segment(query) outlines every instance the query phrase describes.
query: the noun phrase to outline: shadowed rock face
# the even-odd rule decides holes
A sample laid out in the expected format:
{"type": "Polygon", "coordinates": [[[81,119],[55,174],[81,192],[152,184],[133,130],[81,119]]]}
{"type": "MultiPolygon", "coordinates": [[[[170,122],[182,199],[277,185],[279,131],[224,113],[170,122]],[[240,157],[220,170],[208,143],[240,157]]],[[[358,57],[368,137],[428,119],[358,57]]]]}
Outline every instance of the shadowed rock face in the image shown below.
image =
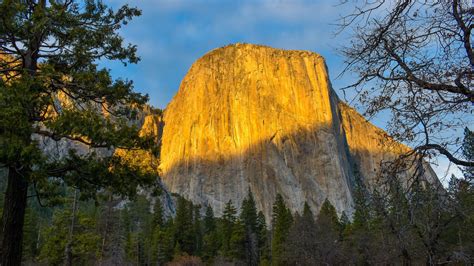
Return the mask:
{"type": "Polygon", "coordinates": [[[249,188],[254,193],[258,208],[271,218],[272,203],[279,192],[293,211],[301,211],[305,200],[316,214],[327,197],[338,211],[352,212],[354,180],[354,165],[358,165],[366,182],[373,184],[380,160],[390,158],[409,148],[390,140],[391,145],[383,145],[387,137],[383,131],[371,125],[351,108],[341,103],[331,87],[324,59],[319,54],[303,51],[285,51],[268,47],[245,44],[236,44],[213,50],[195,62],[182,82],[179,91],[164,112],[164,125],[162,139],[160,168],[164,182],[172,192],[177,192],[196,203],[210,204],[217,214],[221,214],[227,201],[232,200],[238,207],[249,188]]]}

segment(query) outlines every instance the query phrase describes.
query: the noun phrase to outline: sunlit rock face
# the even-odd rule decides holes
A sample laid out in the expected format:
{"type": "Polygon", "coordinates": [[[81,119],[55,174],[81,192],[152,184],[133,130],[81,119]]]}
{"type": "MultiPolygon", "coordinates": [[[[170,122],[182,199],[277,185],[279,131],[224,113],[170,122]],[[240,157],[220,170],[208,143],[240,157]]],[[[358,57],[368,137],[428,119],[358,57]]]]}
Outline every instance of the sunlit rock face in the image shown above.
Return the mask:
{"type": "Polygon", "coordinates": [[[398,155],[409,152],[410,148],[400,143],[393,140],[387,133],[369,122],[355,110],[344,103],[341,102],[337,105],[341,115],[342,124],[346,138],[347,143],[355,166],[362,174],[366,185],[370,186],[376,184],[380,168],[380,163],[393,161],[398,155]]]}
{"type": "Polygon", "coordinates": [[[316,215],[326,197],[334,205],[339,213],[343,211],[351,215],[356,172],[368,186],[376,186],[381,161],[392,159],[409,148],[394,141],[383,131],[372,125],[353,109],[340,102],[331,87],[324,59],[315,53],[304,51],[285,51],[268,47],[245,44],[236,44],[213,50],[195,62],[182,82],[179,91],[164,112],[160,170],[163,181],[172,192],[176,192],[197,203],[211,206],[218,215],[222,213],[225,203],[230,199],[238,208],[250,187],[259,208],[267,217],[271,217],[272,205],[277,194],[281,194],[293,212],[301,211],[306,201],[316,215]]]}
{"type": "Polygon", "coordinates": [[[230,200],[239,206],[249,187],[254,194],[258,208],[270,217],[272,203],[279,192],[293,211],[301,211],[305,200],[316,213],[327,197],[339,211],[351,209],[353,178],[349,155],[338,110],[338,98],[331,89],[324,59],[315,53],[303,51],[285,51],[256,45],[238,44],[214,50],[195,62],[182,82],[179,91],[165,111],[160,165],[163,181],[171,191],[179,193],[198,203],[211,205],[218,214],[222,212],[225,203],[230,200]]]}

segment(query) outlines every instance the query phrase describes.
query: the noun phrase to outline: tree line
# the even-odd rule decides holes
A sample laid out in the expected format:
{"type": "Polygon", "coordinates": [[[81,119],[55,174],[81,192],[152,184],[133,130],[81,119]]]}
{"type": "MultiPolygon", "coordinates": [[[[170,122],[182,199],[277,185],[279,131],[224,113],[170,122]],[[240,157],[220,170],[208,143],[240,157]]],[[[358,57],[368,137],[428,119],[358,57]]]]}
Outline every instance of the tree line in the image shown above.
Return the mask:
{"type": "MultiPolygon", "coordinates": [[[[175,216],[166,213],[159,199],[140,195],[126,202],[105,191],[94,201],[80,199],[76,189],[65,188],[61,206],[53,208],[42,208],[32,202],[26,210],[23,246],[25,263],[63,264],[69,255],[74,265],[286,265],[354,264],[361,265],[386,264],[411,264],[472,263],[474,258],[474,197],[473,168],[465,168],[463,177],[452,177],[448,188],[441,191],[420,180],[413,183],[408,192],[402,184],[394,179],[385,190],[370,190],[358,179],[354,193],[354,212],[349,216],[343,212],[339,216],[334,206],[326,198],[317,214],[305,203],[303,209],[293,214],[286,205],[283,197],[278,194],[273,205],[272,217],[267,218],[257,209],[251,189],[237,210],[232,201],[227,202],[222,215],[217,218],[210,206],[198,206],[178,195],[174,196],[176,200],[175,216]]],[[[474,134],[466,128],[463,153],[467,158],[474,156],[474,134]]]]}

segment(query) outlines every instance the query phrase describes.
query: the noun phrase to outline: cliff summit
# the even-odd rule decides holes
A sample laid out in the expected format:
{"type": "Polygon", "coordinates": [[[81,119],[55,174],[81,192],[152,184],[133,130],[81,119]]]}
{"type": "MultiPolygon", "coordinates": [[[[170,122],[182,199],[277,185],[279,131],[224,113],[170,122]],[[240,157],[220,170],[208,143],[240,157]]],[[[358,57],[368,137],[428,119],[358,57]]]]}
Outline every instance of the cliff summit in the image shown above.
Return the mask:
{"type": "Polygon", "coordinates": [[[197,203],[208,204],[220,215],[228,199],[238,206],[249,188],[254,193],[258,208],[270,218],[272,205],[277,193],[281,194],[293,211],[301,211],[306,201],[316,214],[324,200],[329,199],[339,212],[351,212],[353,204],[354,174],[356,165],[368,184],[374,182],[378,166],[382,160],[391,158],[408,148],[394,141],[383,143],[386,136],[383,131],[370,124],[354,110],[342,103],[332,89],[324,60],[320,55],[306,51],[289,51],[248,44],[236,44],[213,50],[195,62],[183,80],[178,92],[164,112],[160,170],[164,182],[172,192],[177,192],[197,203]]]}

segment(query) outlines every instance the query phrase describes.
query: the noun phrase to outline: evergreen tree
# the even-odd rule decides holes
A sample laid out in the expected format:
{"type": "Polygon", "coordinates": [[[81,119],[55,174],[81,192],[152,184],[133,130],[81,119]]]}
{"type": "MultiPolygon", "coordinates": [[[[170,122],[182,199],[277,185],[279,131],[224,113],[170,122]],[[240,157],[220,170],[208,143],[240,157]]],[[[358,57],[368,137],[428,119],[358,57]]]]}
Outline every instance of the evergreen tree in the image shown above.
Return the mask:
{"type": "Polygon", "coordinates": [[[172,260],[173,256],[174,248],[175,244],[174,239],[174,234],[175,236],[174,229],[173,221],[174,220],[170,219],[164,223],[162,227],[155,227],[153,234],[152,246],[151,246],[153,262],[159,265],[163,265],[168,262],[172,260]]]}
{"type": "Polygon", "coordinates": [[[381,257],[385,257],[387,261],[393,261],[398,258],[402,258],[402,264],[411,264],[413,254],[409,250],[414,250],[416,245],[414,233],[410,225],[410,203],[404,189],[397,178],[389,178],[389,195],[380,195],[376,190],[373,194],[372,204],[374,209],[369,228],[372,234],[373,242],[379,242],[374,244],[380,248],[381,257]],[[391,252],[379,247],[389,245],[393,246],[393,252],[391,252]]]}
{"type": "Polygon", "coordinates": [[[202,227],[201,223],[200,206],[194,206],[193,211],[194,209],[193,220],[193,228],[194,242],[194,246],[193,255],[197,256],[201,256],[203,243],[202,227]]]}
{"type": "Polygon", "coordinates": [[[220,235],[222,240],[222,250],[224,254],[225,255],[229,255],[230,247],[230,241],[236,220],[236,216],[237,212],[231,200],[229,200],[226,204],[224,210],[221,223],[220,235]]]}
{"type": "MultiPolygon", "coordinates": [[[[470,130],[470,129],[466,127],[464,131],[464,136],[462,148],[462,152],[463,156],[466,160],[471,162],[474,161],[474,132],[470,130]]],[[[474,166],[469,166],[471,167],[464,167],[464,177],[466,181],[470,183],[471,187],[472,186],[474,185],[474,166]]]]}
{"type": "Polygon", "coordinates": [[[234,224],[236,221],[236,217],[237,211],[233,204],[231,200],[229,200],[226,204],[224,210],[222,218],[223,221],[227,221],[230,224],[234,224]]]}
{"type": "Polygon", "coordinates": [[[341,231],[340,229],[341,235],[341,241],[344,236],[344,233],[349,226],[350,226],[351,222],[349,218],[345,212],[346,211],[343,211],[339,220],[339,224],[341,225],[341,231]]]}
{"type": "Polygon", "coordinates": [[[265,217],[262,211],[259,211],[257,215],[257,233],[259,256],[259,265],[270,265],[270,252],[269,233],[268,231],[265,217]]]}
{"type": "Polygon", "coordinates": [[[305,201],[302,217],[297,213],[295,216],[294,222],[291,227],[288,236],[286,244],[284,248],[284,254],[288,264],[295,265],[301,264],[302,265],[311,265],[318,261],[317,238],[316,228],[313,214],[308,205],[305,201]]]}
{"type": "Polygon", "coordinates": [[[152,264],[163,265],[173,259],[174,254],[175,240],[174,242],[175,231],[172,218],[164,223],[162,227],[155,227],[152,238],[153,238],[151,246],[152,254],[152,264]]]}
{"type": "MultiPolygon", "coordinates": [[[[454,204],[457,216],[456,222],[452,225],[457,227],[459,231],[457,233],[458,237],[457,242],[457,246],[458,254],[462,254],[463,262],[472,261],[474,260],[474,231],[472,230],[474,227],[474,167],[465,167],[463,170],[464,174],[464,178],[460,180],[457,180],[453,194],[454,198],[454,204]]],[[[474,132],[466,128],[464,132],[464,137],[462,149],[464,158],[469,161],[474,161],[474,132]]]]}
{"type": "Polygon", "coordinates": [[[150,236],[152,236],[154,227],[153,224],[153,215],[151,212],[151,206],[150,202],[145,195],[138,195],[135,200],[127,204],[127,208],[131,219],[131,245],[129,246],[130,250],[131,257],[129,258],[131,262],[142,264],[146,264],[150,260],[151,256],[150,244],[151,240],[150,236]]]}
{"type": "Polygon", "coordinates": [[[419,181],[415,180],[410,192],[411,194],[409,212],[411,221],[410,224],[414,231],[414,238],[421,243],[420,247],[420,251],[414,254],[414,257],[423,258],[424,256],[425,261],[419,261],[420,263],[424,262],[428,265],[436,264],[439,259],[441,259],[440,247],[442,243],[440,238],[442,232],[449,224],[452,221],[451,214],[447,213],[445,207],[446,203],[444,197],[434,188],[420,180],[419,181]]]}
{"type": "Polygon", "coordinates": [[[158,227],[161,228],[164,224],[165,221],[164,212],[161,200],[158,198],[156,198],[153,210],[153,226],[154,228],[158,227]]]}
{"type": "MultiPolygon", "coordinates": [[[[237,219],[234,225],[233,225],[231,237],[229,243],[230,249],[228,252],[228,257],[229,257],[238,262],[241,262],[246,261],[247,254],[246,245],[247,247],[246,230],[245,225],[241,219],[237,219]]],[[[248,264],[246,263],[246,265],[250,265],[248,264]]]]}
{"type": "Polygon", "coordinates": [[[341,247],[339,242],[340,236],[340,228],[339,219],[337,215],[336,211],[333,205],[332,205],[327,198],[323,203],[321,207],[320,211],[316,220],[316,224],[317,246],[318,260],[325,264],[338,264],[339,262],[341,251],[341,247]]]}
{"type": "Polygon", "coordinates": [[[443,234],[443,238],[449,246],[449,250],[452,252],[451,256],[455,262],[462,263],[467,263],[474,260],[474,233],[472,229],[474,226],[474,188],[472,184],[472,178],[467,182],[466,177],[459,179],[454,176],[452,176],[449,186],[449,192],[452,197],[452,203],[449,207],[455,212],[455,216],[454,220],[443,234]]]}
{"type": "Polygon", "coordinates": [[[241,209],[240,218],[246,227],[247,227],[254,232],[256,231],[257,219],[257,213],[256,204],[252,193],[249,187],[247,196],[243,200],[241,209]]]}
{"type": "Polygon", "coordinates": [[[333,230],[338,233],[340,226],[339,219],[337,215],[336,209],[334,207],[329,201],[327,198],[323,203],[320,210],[317,220],[317,223],[323,225],[329,229],[333,230]]]}
{"type": "MultiPolygon", "coordinates": [[[[171,244],[168,243],[170,240],[166,238],[165,233],[167,229],[167,224],[164,216],[164,212],[162,204],[159,198],[156,198],[153,207],[153,211],[151,223],[150,227],[151,233],[147,236],[148,256],[148,264],[156,264],[160,265],[171,258],[167,260],[166,251],[166,246],[171,244]]],[[[173,241],[173,235],[171,235],[171,241],[173,241]]]]}
{"type": "Polygon", "coordinates": [[[356,184],[354,196],[354,206],[353,223],[353,227],[358,228],[363,228],[367,226],[370,218],[369,204],[366,189],[363,183],[360,179],[360,177],[356,172],[356,184]]]}
{"type": "Polygon", "coordinates": [[[303,212],[303,216],[305,219],[312,220],[314,219],[314,217],[313,213],[310,208],[307,202],[304,203],[303,212]]]}
{"type": "Polygon", "coordinates": [[[361,179],[358,171],[355,171],[355,177],[356,181],[354,195],[354,211],[351,224],[345,228],[343,233],[346,246],[347,259],[353,263],[363,265],[368,264],[368,256],[370,256],[369,243],[370,243],[369,224],[371,218],[370,203],[367,191],[364,184],[361,179]]]}
{"type": "Polygon", "coordinates": [[[23,230],[24,234],[23,245],[23,260],[26,261],[34,262],[39,252],[38,248],[39,244],[40,230],[40,215],[36,209],[29,206],[26,211],[25,218],[25,222],[23,230]]]}
{"type": "Polygon", "coordinates": [[[258,253],[259,255],[258,246],[257,215],[257,211],[254,198],[250,189],[250,187],[247,195],[244,199],[242,203],[242,207],[240,215],[240,220],[242,221],[245,231],[244,252],[244,259],[247,265],[258,265],[258,253]]]}
{"type": "Polygon", "coordinates": [[[112,244],[111,243],[112,237],[115,232],[119,230],[117,227],[119,221],[118,212],[114,210],[114,206],[118,203],[113,200],[113,196],[111,192],[107,192],[100,196],[104,197],[104,202],[100,202],[102,206],[99,206],[98,223],[98,228],[102,235],[101,244],[101,248],[99,258],[101,262],[105,260],[112,255],[110,253],[112,244]]]}
{"type": "Polygon", "coordinates": [[[193,254],[195,247],[195,240],[193,224],[193,208],[192,203],[188,201],[182,197],[178,197],[176,212],[176,216],[174,221],[175,231],[175,237],[176,245],[179,246],[179,252],[186,252],[189,256],[193,254]]]}
{"type": "Polygon", "coordinates": [[[108,235],[108,240],[102,242],[101,255],[99,263],[103,263],[106,265],[121,265],[125,264],[126,258],[126,250],[125,245],[129,230],[128,226],[129,222],[126,215],[124,215],[124,210],[113,209],[109,217],[109,225],[110,231],[108,235]]]}
{"type": "Polygon", "coordinates": [[[282,196],[278,193],[275,202],[273,205],[272,226],[272,234],[271,249],[272,265],[285,265],[284,249],[285,243],[291,226],[293,221],[292,215],[290,211],[286,206],[282,196]]]}
{"type": "Polygon", "coordinates": [[[204,220],[203,218],[204,232],[206,234],[208,234],[216,229],[216,221],[214,215],[214,213],[212,207],[208,205],[206,208],[205,215],[204,220]]]}
{"type": "MultiPolygon", "coordinates": [[[[57,210],[54,214],[52,225],[43,228],[41,234],[44,241],[41,248],[39,256],[40,261],[44,262],[50,265],[59,265],[64,263],[65,259],[65,250],[69,240],[72,209],[65,209],[61,210],[57,210]]],[[[94,218],[87,215],[83,212],[80,209],[76,215],[77,223],[74,228],[73,239],[71,247],[72,261],[73,264],[84,265],[96,260],[96,254],[98,254],[100,249],[100,236],[96,233],[95,226],[96,226],[94,218]]]]}
{"type": "MultiPolygon", "coordinates": [[[[434,260],[439,260],[448,257],[450,262],[461,264],[468,264],[474,260],[474,234],[472,229],[474,226],[474,174],[473,167],[463,167],[463,177],[457,178],[453,175],[450,180],[448,189],[449,203],[444,195],[440,198],[439,193],[434,193],[429,199],[429,204],[423,204],[428,217],[432,217],[431,213],[439,210],[438,216],[430,219],[432,226],[428,228],[440,235],[438,239],[435,239],[438,245],[432,248],[434,260]],[[433,226],[437,226],[441,229],[435,232],[433,226]],[[442,206],[438,206],[437,201],[441,201],[442,206]]],[[[462,156],[468,161],[473,161],[474,157],[474,134],[467,127],[464,132],[464,137],[462,149],[462,156]]],[[[416,196],[422,199],[426,199],[426,195],[431,195],[431,190],[425,190],[423,194],[417,192],[416,196]]],[[[420,223],[415,223],[415,231],[426,230],[420,223]]],[[[426,239],[430,239],[429,235],[422,238],[424,246],[426,239]]],[[[421,223],[426,222],[421,219],[421,223]]]]}
{"type": "Polygon", "coordinates": [[[203,225],[204,229],[203,230],[204,234],[203,241],[203,257],[205,261],[210,262],[216,256],[220,246],[218,233],[216,228],[216,220],[212,209],[209,205],[206,208],[205,216],[203,220],[203,225]]]}
{"type": "Polygon", "coordinates": [[[149,148],[153,142],[152,138],[141,138],[137,127],[127,124],[126,119],[135,117],[134,107],[145,104],[147,97],[134,92],[132,82],[112,79],[107,69],[98,69],[96,61],[104,59],[119,60],[125,64],[138,62],[135,45],[123,45],[123,40],[118,33],[120,28],[141,12],[137,9],[124,6],[114,12],[101,1],[48,1],[44,0],[26,1],[5,0],[0,2],[0,15],[2,19],[0,30],[1,41],[0,76],[0,164],[9,169],[3,212],[2,265],[21,265],[24,216],[27,203],[27,192],[30,185],[35,189],[39,197],[48,198],[56,184],[64,183],[78,188],[83,196],[93,197],[99,189],[109,187],[117,194],[135,195],[137,185],[147,185],[156,182],[156,176],[146,173],[141,169],[129,165],[119,156],[100,157],[92,148],[90,153],[80,154],[73,149],[68,150],[67,156],[49,157],[43,154],[33,135],[40,136],[51,142],[66,140],[93,148],[149,148]],[[106,117],[99,114],[101,109],[109,111],[110,116],[106,117]]]}

